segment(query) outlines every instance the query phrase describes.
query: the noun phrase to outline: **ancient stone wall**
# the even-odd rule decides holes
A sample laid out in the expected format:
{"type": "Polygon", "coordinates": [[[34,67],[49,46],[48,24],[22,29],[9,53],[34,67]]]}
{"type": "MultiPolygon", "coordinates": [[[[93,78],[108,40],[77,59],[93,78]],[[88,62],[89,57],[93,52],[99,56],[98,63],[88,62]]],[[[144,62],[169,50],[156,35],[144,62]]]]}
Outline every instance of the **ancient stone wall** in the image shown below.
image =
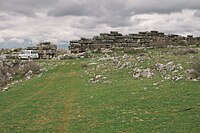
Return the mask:
{"type": "Polygon", "coordinates": [[[57,51],[57,47],[56,45],[51,43],[52,42],[42,42],[33,47],[29,47],[26,49],[32,50],[36,50],[34,51],[38,52],[40,58],[45,59],[50,59],[56,56],[57,51]]]}
{"type": "Polygon", "coordinates": [[[165,35],[164,33],[156,31],[144,32],[140,32],[136,34],[132,34],[124,35],[121,34],[116,31],[112,31],[109,33],[102,33],[101,32],[99,36],[95,36],[91,39],[87,38],[81,38],[80,40],[76,40],[70,41],[70,44],[69,49],[70,49],[72,53],[79,53],[89,51],[87,50],[94,51],[98,51],[102,49],[117,49],[124,48],[143,47],[156,47],[159,45],[163,47],[178,45],[185,45],[183,46],[191,45],[196,44],[194,45],[200,44],[200,38],[194,38],[193,36],[189,36],[185,37],[178,35],[165,35]]]}

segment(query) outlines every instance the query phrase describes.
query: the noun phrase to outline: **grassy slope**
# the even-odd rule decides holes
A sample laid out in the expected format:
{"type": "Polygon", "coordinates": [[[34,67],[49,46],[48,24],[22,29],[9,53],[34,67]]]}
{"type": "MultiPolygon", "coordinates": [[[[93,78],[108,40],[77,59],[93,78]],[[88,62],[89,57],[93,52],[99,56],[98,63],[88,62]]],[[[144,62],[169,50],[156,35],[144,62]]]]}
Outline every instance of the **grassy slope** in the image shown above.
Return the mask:
{"type": "Polygon", "coordinates": [[[112,72],[111,77],[113,82],[110,84],[92,84],[88,83],[89,76],[82,77],[82,69],[80,63],[84,61],[76,60],[72,60],[70,61],[58,61],[58,66],[55,68],[47,72],[41,77],[36,77],[24,83],[15,85],[11,91],[0,93],[0,132],[75,132],[103,132],[120,132],[124,131],[129,132],[196,132],[200,131],[200,106],[199,102],[200,92],[199,82],[185,81],[181,80],[177,82],[167,81],[158,86],[152,85],[161,78],[155,76],[153,79],[135,80],[128,74],[128,70],[112,72]],[[191,108],[191,110],[185,111],[183,110],[191,108]]]}

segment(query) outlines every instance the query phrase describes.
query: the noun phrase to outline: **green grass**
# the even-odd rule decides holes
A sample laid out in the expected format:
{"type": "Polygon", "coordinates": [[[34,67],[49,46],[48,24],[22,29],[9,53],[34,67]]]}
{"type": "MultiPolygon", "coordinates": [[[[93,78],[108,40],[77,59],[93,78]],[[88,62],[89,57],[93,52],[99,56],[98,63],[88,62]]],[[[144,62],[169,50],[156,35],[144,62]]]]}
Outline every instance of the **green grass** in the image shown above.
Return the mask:
{"type": "MultiPolygon", "coordinates": [[[[155,76],[151,79],[133,79],[129,73],[130,69],[117,70],[106,73],[113,83],[105,84],[100,83],[94,84],[88,82],[90,76],[83,73],[89,68],[86,68],[81,67],[81,63],[86,63],[92,61],[89,59],[85,60],[55,61],[47,61],[57,65],[57,66],[44,73],[41,77],[35,77],[30,80],[14,85],[8,92],[0,92],[0,133],[7,132],[11,133],[20,132],[49,132],[96,133],[109,133],[114,132],[118,133],[125,131],[129,133],[156,132],[185,132],[198,133],[200,130],[200,84],[199,82],[180,80],[176,82],[167,80],[156,86],[152,84],[162,81],[161,80],[160,76],[155,76]]],[[[187,67],[186,61],[190,58],[170,55],[166,55],[165,58],[178,62],[183,63],[183,66],[187,67]]],[[[157,63],[154,61],[148,61],[142,64],[147,67],[147,62],[151,65],[157,63]]]]}

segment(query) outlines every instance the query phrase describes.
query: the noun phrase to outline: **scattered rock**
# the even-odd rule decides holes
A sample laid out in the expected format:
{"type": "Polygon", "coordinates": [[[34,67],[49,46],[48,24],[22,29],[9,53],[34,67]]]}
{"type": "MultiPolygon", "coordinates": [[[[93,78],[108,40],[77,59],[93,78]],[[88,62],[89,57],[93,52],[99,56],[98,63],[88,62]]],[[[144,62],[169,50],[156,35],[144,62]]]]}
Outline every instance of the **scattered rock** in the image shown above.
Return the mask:
{"type": "Polygon", "coordinates": [[[91,62],[93,63],[89,63],[88,65],[97,65],[99,63],[91,62]]]}
{"type": "Polygon", "coordinates": [[[88,81],[92,83],[96,83],[100,82],[104,84],[111,83],[111,81],[109,81],[107,77],[101,75],[97,75],[95,76],[88,81]]]}
{"type": "Polygon", "coordinates": [[[155,86],[156,86],[159,84],[157,83],[152,84],[155,86]]]}
{"type": "Polygon", "coordinates": [[[177,81],[181,79],[180,77],[176,76],[172,77],[173,82],[174,81],[177,81]]]}
{"type": "MultiPolygon", "coordinates": [[[[163,73],[174,71],[176,67],[176,64],[175,66],[173,61],[170,62],[168,62],[168,63],[164,65],[165,64],[158,63],[154,66],[156,66],[156,70],[157,70],[163,73]]],[[[179,65],[179,67],[180,67],[180,66],[179,65]]]]}
{"type": "Polygon", "coordinates": [[[10,88],[6,87],[1,90],[3,91],[8,91],[8,89],[10,88]]]}
{"type": "Polygon", "coordinates": [[[109,49],[106,49],[102,48],[101,51],[101,53],[113,53],[113,51],[109,49]]]}
{"type": "Polygon", "coordinates": [[[33,72],[34,71],[30,70],[25,74],[25,77],[27,80],[31,78],[33,74],[33,72]]]}
{"type": "Polygon", "coordinates": [[[79,57],[74,54],[65,54],[64,55],[60,55],[56,58],[59,60],[61,60],[74,59],[79,57]]]}
{"type": "Polygon", "coordinates": [[[144,69],[143,70],[138,68],[135,68],[133,71],[133,77],[136,78],[150,78],[154,75],[152,71],[151,72],[150,68],[144,69]]]}
{"type": "Polygon", "coordinates": [[[188,79],[194,79],[199,80],[199,79],[194,69],[187,69],[185,72],[187,76],[188,79]]]}

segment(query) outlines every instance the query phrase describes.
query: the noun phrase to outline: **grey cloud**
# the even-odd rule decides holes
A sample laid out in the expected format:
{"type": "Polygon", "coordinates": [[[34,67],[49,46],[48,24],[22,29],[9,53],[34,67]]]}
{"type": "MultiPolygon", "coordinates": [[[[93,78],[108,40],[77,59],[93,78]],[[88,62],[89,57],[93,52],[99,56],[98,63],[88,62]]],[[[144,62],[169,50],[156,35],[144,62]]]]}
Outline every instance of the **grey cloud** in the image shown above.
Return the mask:
{"type": "Polygon", "coordinates": [[[82,23],[82,28],[95,27],[92,25],[105,24],[106,24],[112,27],[125,26],[130,26],[130,19],[133,15],[138,14],[153,13],[157,13],[161,14],[166,13],[179,12],[185,9],[200,9],[200,5],[198,0],[164,0],[166,1],[160,0],[154,0],[152,1],[146,0],[100,0],[102,1],[96,0],[84,0],[80,1],[76,0],[60,0],[60,2],[56,7],[49,10],[48,15],[49,16],[59,17],[68,16],[82,16],[93,17],[93,19],[86,19],[80,21],[80,22],[79,26],[80,28],[82,23]],[[86,21],[90,21],[91,26],[87,25],[86,21]]]}
{"type": "Polygon", "coordinates": [[[130,18],[123,17],[119,16],[104,16],[100,17],[83,17],[76,22],[71,24],[71,26],[75,28],[86,29],[90,29],[95,28],[99,25],[104,24],[109,26],[113,28],[118,27],[130,26],[133,24],[130,22],[130,18]]]}
{"type": "Polygon", "coordinates": [[[15,15],[16,14],[21,14],[27,16],[33,17],[36,16],[35,12],[37,9],[41,9],[50,7],[58,1],[56,0],[1,0],[0,7],[0,11],[13,14],[15,15]]]}
{"type": "MultiPolygon", "coordinates": [[[[24,41],[26,40],[19,38],[2,38],[2,40],[4,41],[0,41],[0,48],[13,48],[22,47],[26,47],[27,46],[27,42],[24,41]]],[[[1,40],[1,37],[0,39],[1,40]]]]}
{"type": "Polygon", "coordinates": [[[194,14],[194,16],[199,17],[200,17],[200,10],[197,10],[194,14]]]}
{"type": "Polygon", "coordinates": [[[152,1],[146,0],[100,0],[102,1],[96,0],[84,0],[80,1],[76,0],[60,0],[60,3],[56,5],[56,7],[51,9],[48,13],[49,16],[53,16],[58,17],[71,15],[80,16],[97,16],[112,15],[129,16],[134,14],[132,13],[137,13],[135,14],[142,13],[169,13],[183,10],[184,9],[200,9],[199,1],[197,0],[189,0],[191,1],[185,0],[164,0],[166,1],[158,0],[154,0],[152,1]]]}
{"type": "Polygon", "coordinates": [[[122,16],[130,15],[130,9],[126,8],[125,1],[117,0],[100,0],[102,1],[96,0],[82,0],[84,1],[71,0],[65,1],[67,0],[61,0],[59,4],[57,4],[57,6],[49,11],[48,14],[50,16],[54,16],[58,17],[71,15],[78,16],[95,16],[114,15],[124,15],[122,16]]]}
{"type": "Polygon", "coordinates": [[[125,2],[120,0],[104,0],[98,1],[100,0],[74,1],[69,1],[65,3],[64,0],[62,0],[56,7],[52,9],[48,12],[48,16],[62,17],[65,16],[74,16],[83,17],[87,16],[89,19],[83,18],[85,19],[81,19],[78,25],[79,25],[80,28],[81,24],[83,27],[81,28],[85,28],[89,27],[93,28],[95,24],[107,24],[112,27],[122,26],[126,26],[130,25],[129,20],[132,14],[131,10],[128,8],[126,8],[125,2]],[[90,23],[90,27],[88,24],[86,23],[90,23]]]}
{"type": "Polygon", "coordinates": [[[180,12],[181,10],[188,9],[192,9],[192,10],[196,9],[200,9],[200,7],[199,0],[155,0],[151,1],[145,0],[127,0],[127,6],[133,10],[134,12],[138,14],[143,13],[165,13],[180,12]]]}
{"type": "Polygon", "coordinates": [[[0,21],[5,21],[9,19],[9,17],[5,15],[0,15],[0,21]]]}
{"type": "Polygon", "coordinates": [[[199,23],[200,19],[200,7],[199,0],[127,0],[0,0],[0,37],[7,37],[16,38],[19,40],[10,41],[7,39],[1,39],[0,41],[4,42],[4,46],[14,46],[14,44],[21,46],[27,46],[27,41],[22,42],[18,39],[31,38],[39,41],[50,40],[58,41],[61,40],[70,40],[77,39],[82,36],[87,37],[91,37],[100,33],[101,32],[108,32],[111,30],[117,30],[125,34],[141,31],[153,30],[157,30],[169,33],[191,34],[195,34],[199,35],[200,31],[200,27],[199,23]]]}
{"type": "Polygon", "coordinates": [[[189,0],[191,1],[185,0],[152,0],[154,1],[146,0],[95,0],[84,0],[80,1],[76,0],[60,0],[60,3],[56,5],[56,7],[51,9],[48,13],[49,16],[53,16],[58,17],[71,15],[80,16],[96,16],[113,15],[128,16],[133,15],[133,13],[137,14],[148,13],[164,13],[179,12],[184,9],[200,9],[200,7],[199,0],[189,0]]]}

